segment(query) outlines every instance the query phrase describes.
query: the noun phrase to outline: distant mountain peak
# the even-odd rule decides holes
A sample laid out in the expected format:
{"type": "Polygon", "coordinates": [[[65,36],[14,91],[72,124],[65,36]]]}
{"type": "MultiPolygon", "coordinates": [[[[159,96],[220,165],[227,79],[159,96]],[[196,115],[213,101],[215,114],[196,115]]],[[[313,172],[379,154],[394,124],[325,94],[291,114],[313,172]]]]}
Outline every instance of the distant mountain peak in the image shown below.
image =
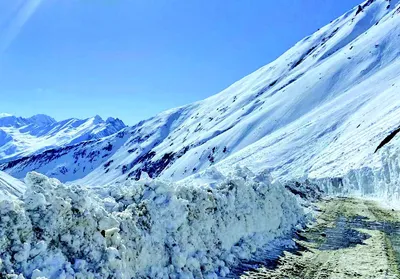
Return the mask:
{"type": "Polygon", "coordinates": [[[109,117],[106,119],[106,123],[112,125],[116,127],[120,127],[122,128],[126,127],[125,123],[121,120],[118,118],[109,117]]]}
{"type": "Polygon", "coordinates": [[[105,121],[98,115],[85,119],[80,119],[74,118],[63,120],[58,122],[53,118],[44,114],[37,114],[28,118],[20,117],[2,113],[0,117],[0,162],[8,161],[22,157],[31,155],[51,149],[71,145],[90,140],[94,140],[109,136],[118,132],[127,126],[119,119],[109,118],[105,121]]]}
{"type": "Polygon", "coordinates": [[[108,117],[106,120],[106,122],[111,123],[117,120],[120,120],[118,118],[108,117]]]}
{"type": "Polygon", "coordinates": [[[0,113],[0,127],[21,127],[29,125],[42,126],[50,125],[57,122],[55,119],[47,115],[43,114],[37,114],[32,116],[28,118],[14,116],[14,115],[6,113],[0,113]]]}
{"type": "Polygon", "coordinates": [[[8,117],[12,117],[14,115],[7,113],[0,113],[0,118],[8,117]]]}
{"type": "Polygon", "coordinates": [[[56,123],[57,121],[53,118],[47,115],[43,114],[37,114],[29,118],[33,123],[40,125],[50,125],[56,123]]]}
{"type": "Polygon", "coordinates": [[[96,114],[93,118],[93,122],[97,124],[104,123],[104,121],[101,116],[97,115],[96,114]]]}

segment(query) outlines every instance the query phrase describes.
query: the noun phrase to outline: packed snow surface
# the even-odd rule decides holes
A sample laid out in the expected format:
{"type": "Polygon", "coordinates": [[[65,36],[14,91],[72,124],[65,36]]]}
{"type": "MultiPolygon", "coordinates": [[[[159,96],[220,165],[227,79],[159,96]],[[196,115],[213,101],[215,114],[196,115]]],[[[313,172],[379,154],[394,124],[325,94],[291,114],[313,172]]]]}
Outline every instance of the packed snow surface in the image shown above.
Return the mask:
{"type": "Polygon", "coordinates": [[[214,184],[195,185],[185,184],[178,185],[155,180],[128,181],[122,184],[99,189],[99,193],[77,186],[66,186],[58,181],[36,173],[29,173],[25,180],[27,188],[22,201],[8,200],[0,201],[0,274],[13,274],[19,278],[136,278],[212,278],[225,277],[238,261],[250,258],[257,248],[289,233],[304,221],[304,214],[295,197],[277,182],[273,183],[267,173],[254,174],[246,169],[238,168],[228,177],[214,171],[219,180],[214,184]]]}

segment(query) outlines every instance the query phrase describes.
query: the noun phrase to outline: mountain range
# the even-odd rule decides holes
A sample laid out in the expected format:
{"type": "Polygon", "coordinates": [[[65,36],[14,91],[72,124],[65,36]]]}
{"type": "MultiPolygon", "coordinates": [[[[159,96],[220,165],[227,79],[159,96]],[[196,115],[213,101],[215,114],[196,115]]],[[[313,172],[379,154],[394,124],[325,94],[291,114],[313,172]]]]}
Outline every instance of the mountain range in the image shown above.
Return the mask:
{"type": "Polygon", "coordinates": [[[9,114],[3,113],[0,116],[0,157],[2,161],[8,161],[28,156],[34,155],[49,149],[70,145],[84,141],[105,137],[114,134],[122,129],[127,126],[119,119],[109,118],[105,121],[98,116],[82,120],[73,118],[57,122],[56,120],[49,116],[41,114],[33,116],[28,118],[18,117],[9,114]]]}

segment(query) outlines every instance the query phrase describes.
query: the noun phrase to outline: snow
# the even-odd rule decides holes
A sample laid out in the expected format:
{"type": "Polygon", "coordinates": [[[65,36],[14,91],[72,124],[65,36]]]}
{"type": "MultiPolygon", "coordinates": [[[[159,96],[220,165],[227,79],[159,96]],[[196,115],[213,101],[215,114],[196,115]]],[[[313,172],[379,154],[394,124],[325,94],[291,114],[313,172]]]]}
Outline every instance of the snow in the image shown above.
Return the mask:
{"type": "Polygon", "coordinates": [[[385,201],[385,203],[398,206],[400,199],[400,163],[399,159],[400,151],[400,139],[396,138],[391,144],[387,145],[378,152],[380,159],[373,167],[366,167],[354,169],[351,170],[344,175],[339,177],[331,177],[316,179],[313,182],[318,184],[325,193],[329,195],[341,195],[363,197],[374,198],[378,200],[385,201]]]}
{"type": "MultiPolygon", "coordinates": [[[[13,170],[19,174],[17,175],[12,174],[20,179],[28,173],[31,168],[38,172],[46,175],[50,177],[58,178],[64,182],[70,181],[74,181],[91,173],[95,168],[99,167],[105,170],[110,167],[111,160],[107,162],[121,147],[124,143],[129,134],[122,131],[115,137],[106,137],[96,140],[79,142],[79,143],[60,148],[51,149],[31,157],[22,158],[2,165],[7,167],[12,166],[13,170]],[[88,146],[94,148],[88,150],[88,146]]],[[[100,181],[99,185],[104,185],[100,181]]]]}
{"type": "Polygon", "coordinates": [[[75,119],[69,119],[58,122],[49,116],[41,114],[35,115],[29,118],[18,117],[6,114],[2,114],[0,118],[0,162],[8,161],[18,159],[22,157],[34,155],[47,150],[77,143],[88,140],[102,138],[118,132],[126,127],[124,123],[118,119],[107,119],[107,121],[102,120],[99,116],[83,120],[75,119]]]}
{"type": "Polygon", "coordinates": [[[305,223],[304,214],[295,197],[277,182],[271,182],[268,173],[253,174],[247,169],[237,168],[232,174],[226,177],[219,173],[214,174],[220,179],[214,185],[174,184],[157,180],[128,181],[124,183],[92,190],[75,185],[67,186],[54,179],[35,173],[29,173],[26,178],[27,189],[22,201],[0,200],[0,273],[31,278],[43,277],[48,278],[112,278],[210,278],[225,277],[239,260],[249,259],[258,247],[275,242],[281,237],[291,232],[295,227],[305,223]]]}
{"type": "Polygon", "coordinates": [[[20,198],[25,191],[25,184],[21,181],[14,178],[5,173],[0,171],[0,202],[1,200],[12,199],[20,198]]]}
{"type": "Polygon", "coordinates": [[[14,115],[7,113],[0,113],[0,118],[9,117],[14,115]]]}

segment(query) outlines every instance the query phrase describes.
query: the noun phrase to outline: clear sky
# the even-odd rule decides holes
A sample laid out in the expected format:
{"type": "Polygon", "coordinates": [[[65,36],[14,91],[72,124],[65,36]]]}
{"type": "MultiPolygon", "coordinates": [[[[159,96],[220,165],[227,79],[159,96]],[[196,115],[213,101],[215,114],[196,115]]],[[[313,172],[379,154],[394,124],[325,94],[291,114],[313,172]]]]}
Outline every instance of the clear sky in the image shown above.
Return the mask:
{"type": "Polygon", "coordinates": [[[301,39],[357,5],[362,0],[137,0],[16,0],[10,1],[0,0],[0,111],[24,117],[39,113],[45,113],[59,120],[72,117],[84,118],[96,115],[118,117],[130,124],[152,116],[161,111],[202,99],[217,93],[239,79],[273,60],[301,39]]]}

